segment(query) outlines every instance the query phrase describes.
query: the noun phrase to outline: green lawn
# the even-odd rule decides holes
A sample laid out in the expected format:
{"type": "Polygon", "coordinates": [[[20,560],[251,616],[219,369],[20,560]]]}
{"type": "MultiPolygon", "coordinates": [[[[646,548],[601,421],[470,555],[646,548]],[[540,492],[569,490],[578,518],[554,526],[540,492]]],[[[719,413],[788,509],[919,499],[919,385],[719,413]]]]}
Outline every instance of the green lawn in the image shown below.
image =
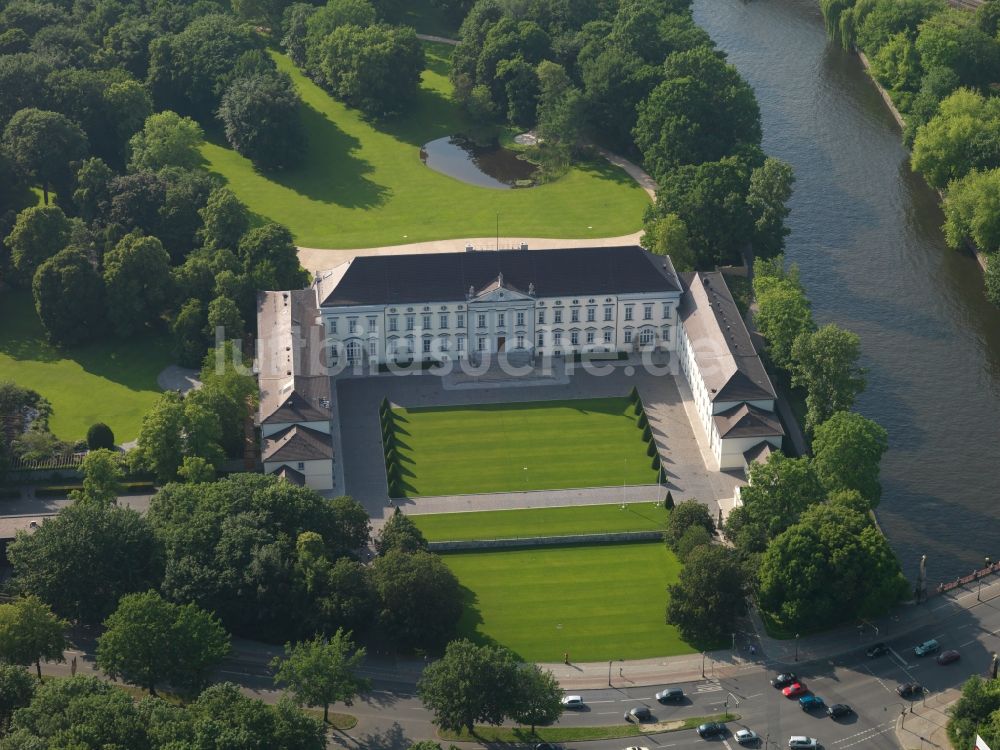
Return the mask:
{"type": "Polygon", "coordinates": [[[54,347],[47,342],[28,292],[14,292],[0,295],[0,381],[10,380],[37,391],[52,403],[54,412],[49,425],[57,436],[66,440],[82,439],[91,424],[100,420],[110,425],[119,443],[137,438],[142,417],[159,395],[155,377],[171,360],[168,344],[164,338],[139,338],[125,342],[109,338],[105,341],[65,350],[54,347]]]}
{"type": "Polygon", "coordinates": [[[409,409],[394,407],[395,441],[406,497],[588,487],[609,487],[609,500],[615,500],[614,486],[652,484],[658,481],[628,397],[409,409]]]}
{"type": "Polygon", "coordinates": [[[623,511],[621,504],[572,506],[547,508],[417,515],[409,516],[429,541],[492,539],[537,536],[556,536],[595,533],[664,530],[668,514],[661,503],[628,503],[623,511]]]}
{"type": "Polygon", "coordinates": [[[254,170],[250,162],[217,140],[203,146],[208,168],[227,179],[231,188],[255,213],[288,226],[302,247],[351,248],[494,235],[499,211],[500,231],[504,236],[583,238],[621,235],[638,230],[649,198],[624,172],[602,160],[582,164],[554,182],[531,189],[498,190],[473,186],[429,169],[420,162],[419,149],[427,141],[466,130],[460,111],[451,101],[448,74],[452,46],[427,43],[428,64],[418,98],[400,119],[374,125],[332,98],[301,74],[286,56],[274,54],[280,69],[292,76],[303,102],[302,113],[309,143],[306,163],[295,170],[264,175],[254,170]]]}
{"type": "Polygon", "coordinates": [[[495,642],[510,648],[527,661],[560,661],[567,652],[571,661],[582,662],[615,659],[635,659],[691,653],[695,650],[681,640],[675,628],[664,623],[667,585],[677,580],[681,566],[675,555],[661,543],[645,543],[444,554],[442,558],[463,585],[466,606],[459,624],[459,634],[479,642],[495,642]]]}

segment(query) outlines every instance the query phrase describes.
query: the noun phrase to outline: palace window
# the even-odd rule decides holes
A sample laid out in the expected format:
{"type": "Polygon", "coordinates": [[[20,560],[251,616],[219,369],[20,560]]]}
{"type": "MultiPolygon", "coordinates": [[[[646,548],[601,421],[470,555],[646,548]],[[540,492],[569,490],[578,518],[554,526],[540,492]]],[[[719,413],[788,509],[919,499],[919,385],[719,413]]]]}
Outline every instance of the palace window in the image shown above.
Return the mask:
{"type": "Polygon", "coordinates": [[[439,316],[439,328],[448,328],[448,313],[441,313],[439,316]]]}
{"type": "Polygon", "coordinates": [[[328,322],[328,329],[330,334],[337,334],[338,330],[337,329],[337,318],[331,318],[328,322]]]}
{"type": "Polygon", "coordinates": [[[613,321],[613,306],[604,306],[604,321],[613,321]]]}
{"type": "Polygon", "coordinates": [[[486,328],[486,314],[477,314],[477,328],[486,328]]]}
{"type": "Polygon", "coordinates": [[[632,343],[632,334],[633,334],[632,330],[624,330],[624,344],[628,344],[632,343]]]}
{"type": "Polygon", "coordinates": [[[625,309],[625,321],[629,321],[633,320],[633,307],[628,305],[625,309]]]}
{"type": "Polygon", "coordinates": [[[396,339],[391,339],[388,343],[388,354],[394,357],[397,352],[397,343],[398,343],[396,339]]]}
{"type": "Polygon", "coordinates": [[[640,345],[648,345],[653,342],[654,338],[654,331],[647,329],[640,332],[640,345]]]}
{"type": "Polygon", "coordinates": [[[560,346],[562,341],[562,336],[561,332],[555,332],[554,335],[554,346],[560,346]]]}
{"type": "Polygon", "coordinates": [[[541,348],[544,347],[544,335],[541,331],[537,335],[537,347],[541,348]]]}
{"type": "Polygon", "coordinates": [[[651,320],[653,316],[653,305],[651,304],[644,305],[643,320],[651,320]]]}
{"type": "Polygon", "coordinates": [[[346,353],[348,363],[352,365],[356,363],[361,358],[361,348],[359,342],[355,341],[352,341],[347,344],[346,353]]]}
{"type": "Polygon", "coordinates": [[[558,324],[562,322],[562,310],[557,308],[554,312],[554,323],[558,324]]]}
{"type": "Polygon", "coordinates": [[[497,325],[501,328],[505,327],[505,313],[499,312],[497,315],[497,325]]]}
{"type": "Polygon", "coordinates": [[[596,312],[595,308],[587,308],[587,322],[594,322],[596,318],[596,312]]]}
{"type": "Polygon", "coordinates": [[[571,344],[576,347],[579,343],[579,333],[576,331],[571,331],[571,344]]]}
{"type": "Polygon", "coordinates": [[[663,319],[669,319],[671,315],[671,306],[667,303],[663,303],[662,314],[663,319]]]}
{"type": "Polygon", "coordinates": [[[456,327],[461,328],[465,328],[465,313],[457,313],[456,327]]]}
{"type": "Polygon", "coordinates": [[[377,357],[378,353],[378,344],[377,340],[373,340],[369,341],[369,355],[372,357],[377,357]]]}
{"type": "Polygon", "coordinates": [[[478,339],[478,343],[477,345],[478,351],[486,351],[486,341],[487,341],[486,337],[480,336],[478,339]]]}
{"type": "Polygon", "coordinates": [[[422,350],[425,355],[431,352],[432,339],[428,338],[424,338],[422,344],[422,350]]]}
{"type": "Polygon", "coordinates": [[[431,327],[431,314],[423,314],[422,317],[422,330],[429,330],[431,327]]]}
{"type": "Polygon", "coordinates": [[[662,328],[662,338],[664,342],[670,342],[671,326],[665,324],[662,328]]]}
{"type": "Polygon", "coordinates": [[[450,349],[450,340],[446,337],[441,339],[441,343],[440,347],[442,352],[448,352],[450,349]]]}
{"type": "Polygon", "coordinates": [[[612,331],[604,331],[603,336],[603,340],[605,344],[612,344],[612,331]]]}
{"type": "Polygon", "coordinates": [[[519,310],[516,314],[516,325],[519,327],[523,327],[525,324],[525,313],[519,310]]]}
{"type": "Polygon", "coordinates": [[[524,349],[525,338],[524,335],[517,335],[517,343],[516,348],[520,349],[524,349]]]}
{"type": "Polygon", "coordinates": [[[538,310],[537,322],[540,324],[544,324],[545,322],[545,310],[538,310]]]}
{"type": "Polygon", "coordinates": [[[394,332],[398,330],[398,316],[390,316],[388,320],[388,328],[390,332],[394,332]]]}
{"type": "Polygon", "coordinates": [[[586,340],[587,344],[594,344],[595,342],[595,332],[591,331],[588,331],[587,334],[586,340]]]}
{"type": "Polygon", "coordinates": [[[579,309],[573,308],[571,311],[571,322],[579,322],[579,309]]]}
{"type": "Polygon", "coordinates": [[[367,329],[369,333],[374,333],[377,329],[377,321],[376,317],[368,317],[368,324],[367,329]]]}
{"type": "Polygon", "coordinates": [[[351,318],[349,321],[349,328],[348,333],[353,334],[357,332],[357,319],[351,318]]]}
{"type": "Polygon", "coordinates": [[[456,348],[458,352],[463,352],[465,349],[465,337],[458,337],[457,339],[456,348]]]}
{"type": "Polygon", "coordinates": [[[410,331],[414,330],[415,326],[415,316],[409,313],[406,317],[406,330],[410,331]]]}

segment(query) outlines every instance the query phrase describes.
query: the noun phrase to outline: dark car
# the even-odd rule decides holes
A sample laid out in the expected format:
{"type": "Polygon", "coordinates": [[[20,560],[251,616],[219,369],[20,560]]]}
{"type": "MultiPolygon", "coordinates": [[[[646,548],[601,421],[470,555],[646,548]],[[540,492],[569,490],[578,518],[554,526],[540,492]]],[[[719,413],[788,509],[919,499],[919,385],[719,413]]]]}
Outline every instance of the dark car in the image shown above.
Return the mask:
{"type": "Polygon", "coordinates": [[[649,708],[645,706],[638,706],[631,709],[628,715],[638,721],[651,721],[652,715],[649,708]]]}
{"type": "Polygon", "coordinates": [[[561,750],[560,746],[556,744],[545,742],[534,744],[534,750],[561,750]]]}
{"type": "Polygon", "coordinates": [[[700,725],[697,727],[697,731],[700,737],[705,738],[722,735],[726,733],[726,728],[725,724],[717,722],[713,722],[700,725]]]}
{"type": "Polygon", "coordinates": [[[831,705],[827,709],[827,714],[833,718],[840,718],[848,716],[852,714],[854,710],[848,705],[839,703],[831,705]]]}
{"type": "Polygon", "coordinates": [[[825,706],[825,702],[821,697],[814,695],[806,695],[798,699],[801,709],[808,712],[819,709],[823,709],[825,706]]]}
{"type": "Polygon", "coordinates": [[[866,656],[873,658],[887,654],[890,650],[886,644],[881,642],[873,645],[866,650],[866,656]]]}
{"type": "Polygon", "coordinates": [[[655,697],[657,701],[661,703],[674,702],[680,702],[684,700],[684,693],[682,689],[678,687],[669,687],[656,693],[655,697]]]}
{"type": "Polygon", "coordinates": [[[897,686],[896,689],[897,694],[905,698],[917,698],[923,694],[923,687],[917,683],[905,683],[897,686]]]}
{"type": "Polygon", "coordinates": [[[793,673],[783,673],[771,680],[771,684],[776,688],[783,688],[794,683],[798,680],[797,676],[793,673]]]}
{"type": "Polygon", "coordinates": [[[937,660],[938,664],[943,665],[950,664],[960,659],[960,653],[955,650],[946,650],[938,655],[937,660]]]}

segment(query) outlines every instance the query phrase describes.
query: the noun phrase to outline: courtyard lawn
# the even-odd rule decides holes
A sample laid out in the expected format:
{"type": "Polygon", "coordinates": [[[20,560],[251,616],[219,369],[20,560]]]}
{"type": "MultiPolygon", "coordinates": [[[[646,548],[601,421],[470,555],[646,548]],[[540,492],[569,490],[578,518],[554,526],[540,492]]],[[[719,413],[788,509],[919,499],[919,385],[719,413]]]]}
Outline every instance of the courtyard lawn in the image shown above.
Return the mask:
{"type": "Polygon", "coordinates": [[[418,514],[409,516],[429,541],[496,539],[502,538],[573,535],[578,534],[661,530],[665,528],[668,514],[662,503],[629,503],[623,509],[621,504],[569,506],[563,507],[435,514],[418,514]]]}
{"type": "MultiPolygon", "coordinates": [[[[655,484],[658,478],[628,397],[406,409],[393,408],[394,440],[402,476],[402,490],[407,497],[571,488],[655,484]]],[[[614,490],[609,488],[609,500],[614,500],[614,490]]]]}
{"type": "Polygon", "coordinates": [[[663,623],[667,597],[664,587],[677,581],[681,566],[675,555],[661,543],[584,546],[491,552],[449,553],[441,557],[458,578],[465,593],[465,608],[459,624],[459,634],[480,643],[493,642],[506,646],[528,661],[560,662],[565,652],[573,662],[644,658],[692,653],[694,649],[681,640],[676,629],[663,623]]]}
{"type": "Polygon", "coordinates": [[[601,159],[576,166],[555,182],[530,189],[498,190],[473,186],[426,168],[418,156],[422,143],[466,130],[462,115],[451,100],[448,76],[452,46],[427,42],[425,49],[428,63],[419,96],[401,118],[384,123],[373,123],[336,101],[298,71],[288,57],[274,53],[279,68],[291,76],[303,102],[302,114],[309,142],[305,164],[291,171],[265,174],[255,171],[251,163],[216,139],[201,150],[209,168],[227,180],[231,189],[258,215],[288,226],[300,246],[324,248],[357,248],[444,239],[493,236],[498,226],[503,236],[577,238],[618,236],[639,230],[649,198],[624,171],[601,159]]]}
{"type": "Polygon", "coordinates": [[[63,350],[47,343],[28,292],[13,292],[0,295],[0,381],[12,380],[22,386],[34,389],[51,402],[53,409],[50,428],[61,440],[83,439],[90,425],[101,420],[111,427],[119,443],[137,438],[142,417],[161,393],[156,384],[156,376],[171,360],[168,343],[164,337],[142,337],[123,342],[111,338],[85,346],[63,350]]]}

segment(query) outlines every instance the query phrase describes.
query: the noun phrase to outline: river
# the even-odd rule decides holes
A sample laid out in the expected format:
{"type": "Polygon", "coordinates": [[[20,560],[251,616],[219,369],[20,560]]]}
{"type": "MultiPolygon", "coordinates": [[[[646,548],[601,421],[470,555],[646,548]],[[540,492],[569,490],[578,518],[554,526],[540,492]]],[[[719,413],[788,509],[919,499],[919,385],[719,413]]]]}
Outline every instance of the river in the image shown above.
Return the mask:
{"type": "Polygon", "coordinates": [[[890,448],[882,464],[883,498],[876,515],[910,579],[915,578],[920,554],[927,554],[929,584],[963,575],[982,564],[984,556],[1000,557],[1000,529],[997,494],[1000,490],[1000,312],[984,300],[982,276],[973,258],[948,249],[939,228],[943,220],[935,193],[910,168],[898,128],[858,60],[827,42],[816,0],[694,0],[695,17],[754,88],[761,108],[765,150],[793,165],[796,176],[786,257],[798,265],[818,323],[834,322],[861,335],[868,385],[857,408],[889,430],[890,448]]]}

